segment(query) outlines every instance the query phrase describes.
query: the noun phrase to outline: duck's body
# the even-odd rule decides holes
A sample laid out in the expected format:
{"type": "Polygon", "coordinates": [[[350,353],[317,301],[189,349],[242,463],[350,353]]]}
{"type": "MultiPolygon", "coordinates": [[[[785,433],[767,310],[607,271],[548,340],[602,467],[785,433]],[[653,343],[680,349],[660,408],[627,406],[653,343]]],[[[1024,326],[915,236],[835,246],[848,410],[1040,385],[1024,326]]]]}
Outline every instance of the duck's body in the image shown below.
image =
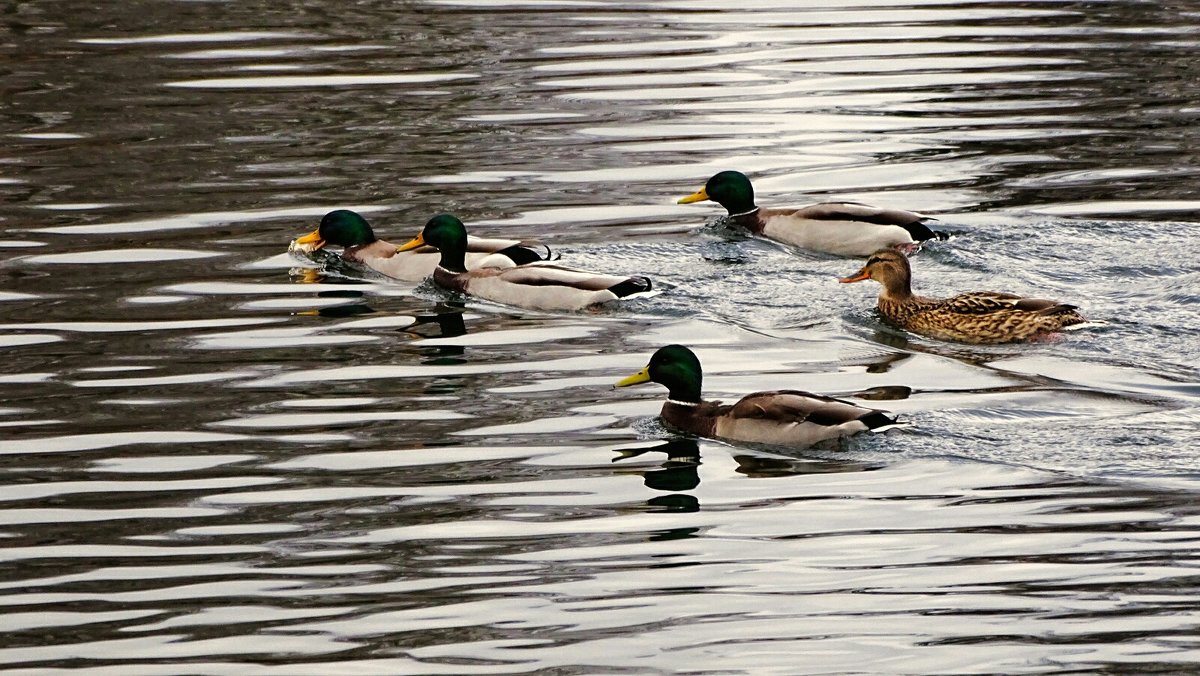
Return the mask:
{"type": "Polygon", "coordinates": [[[883,284],[877,307],[883,317],[901,328],[934,338],[974,344],[995,344],[1024,341],[1086,322],[1075,306],[1051,300],[1025,297],[1009,293],[987,291],[963,293],[949,298],[939,299],[916,295],[911,292],[911,265],[902,254],[889,250],[881,250],[872,255],[865,266],[856,275],[841,279],[844,284],[872,279],[883,284]]]}
{"type": "MultiPolygon", "coordinates": [[[[301,247],[307,252],[315,251],[330,243],[343,246],[342,258],[398,280],[414,282],[422,280],[433,274],[441,255],[436,248],[428,246],[415,248],[401,252],[397,244],[377,238],[367,221],[360,214],[347,210],[338,210],[326,214],[317,230],[294,241],[293,247],[301,247]]],[[[512,268],[538,262],[552,260],[553,252],[544,245],[507,239],[467,237],[466,269],[512,268]]]]}
{"type": "Polygon", "coordinates": [[[929,239],[944,239],[946,235],[931,230],[925,223],[930,217],[918,213],[899,209],[887,209],[851,202],[828,202],[797,208],[763,208],[755,204],[753,187],[745,175],[735,171],[724,171],[713,176],[700,191],[680,199],[680,204],[707,200],[716,201],[728,210],[729,221],[754,234],[806,250],[850,257],[864,257],[882,248],[907,248],[929,239]]]}
{"type": "Polygon", "coordinates": [[[579,310],[651,290],[652,284],[648,278],[640,276],[627,277],[594,273],[551,264],[528,265],[510,268],[484,268],[468,269],[464,262],[465,226],[454,216],[443,214],[432,218],[417,238],[399,248],[402,252],[430,245],[440,251],[440,258],[432,273],[433,281],[444,288],[500,303],[537,310],[579,310]]]}
{"type": "Polygon", "coordinates": [[[702,369],[698,360],[688,347],[670,345],[659,349],[644,369],[618,382],[617,388],[652,381],[668,386],[669,395],[660,412],[662,419],[674,428],[700,436],[746,442],[797,447],[806,447],[820,442],[870,430],[878,432],[901,424],[884,411],[860,407],[849,402],[797,390],[779,390],[752,393],[729,405],[703,400],[701,396],[702,369]]]}

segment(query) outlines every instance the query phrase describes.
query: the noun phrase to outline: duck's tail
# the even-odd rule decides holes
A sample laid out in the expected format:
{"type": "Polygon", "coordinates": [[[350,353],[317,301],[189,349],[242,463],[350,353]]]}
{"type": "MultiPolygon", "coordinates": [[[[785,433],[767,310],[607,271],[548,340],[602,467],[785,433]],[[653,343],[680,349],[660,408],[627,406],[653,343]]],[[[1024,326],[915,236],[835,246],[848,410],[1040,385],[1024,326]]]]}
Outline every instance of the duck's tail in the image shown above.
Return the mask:
{"type": "Polygon", "coordinates": [[[889,430],[898,428],[911,427],[912,423],[902,421],[881,411],[875,411],[858,419],[858,421],[867,426],[868,430],[873,433],[881,433],[889,430]]]}
{"type": "Polygon", "coordinates": [[[653,287],[651,280],[647,277],[643,276],[633,276],[607,288],[618,298],[622,298],[641,293],[645,293],[651,291],[653,287]]]}
{"type": "Polygon", "coordinates": [[[928,227],[923,220],[919,220],[901,225],[910,235],[914,241],[919,242],[930,240],[936,240],[943,241],[949,239],[950,235],[943,231],[936,231],[928,227]]]}
{"type": "Polygon", "coordinates": [[[503,249],[495,253],[508,257],[517,266],[533,263],[558,260],[562,256],[557,252],[553,251],[549,246],[540,242],[523,242],[503,249]]]}

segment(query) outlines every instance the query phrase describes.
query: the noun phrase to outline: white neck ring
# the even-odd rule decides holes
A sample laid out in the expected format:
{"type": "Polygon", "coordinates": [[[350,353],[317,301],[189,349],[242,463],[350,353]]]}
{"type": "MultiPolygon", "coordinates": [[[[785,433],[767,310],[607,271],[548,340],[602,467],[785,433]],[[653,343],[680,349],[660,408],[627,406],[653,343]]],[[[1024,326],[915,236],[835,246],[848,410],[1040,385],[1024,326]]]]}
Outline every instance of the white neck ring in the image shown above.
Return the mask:
{"type": "Polygon", "coordinates": [[[681,406],[689,407],[693,407],[697,406],[699,402],[686,402],[675,400],[668,398],[667,403],[676,405],[681,406]]]}

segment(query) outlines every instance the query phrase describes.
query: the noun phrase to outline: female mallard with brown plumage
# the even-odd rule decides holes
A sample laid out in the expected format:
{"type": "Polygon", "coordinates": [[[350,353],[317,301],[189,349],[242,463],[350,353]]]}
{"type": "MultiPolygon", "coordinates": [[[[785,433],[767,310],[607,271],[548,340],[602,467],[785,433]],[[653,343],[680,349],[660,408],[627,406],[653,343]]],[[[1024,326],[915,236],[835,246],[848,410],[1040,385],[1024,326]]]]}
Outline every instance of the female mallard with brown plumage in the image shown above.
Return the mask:
{"type": "Polygon", "coordinates": [[[657,350],[644,369],[616,383],[616,388],[654,381],[668,387],[668,398],[661,410],[661,418],[673,427],[698,436],[722,438],[745,442],[802,447],[868,430],[879,432],[901,425],[884,411],[860,407],[845,401],[797,390],[764,391],[750,394],[731,405],[703,400],[701,395],[702,369],[699,360],[691,350],[681,345],[668,345],[657,350]]]}
{"type": "Polygon", "coordinates": [[[946,234],[931,230],[924,222],[930,217],[906,210],[880,208],[853,202],[837,202],[821,203],[799,208],[764,208],[756,205],[753,188],[748,177],[738,171],[722,171],[709,179],[701,190],[677,201],[684,204],[706,200],[715,201],[727,209],[729,219],[736,225],[756,235],[808,250],[845,256],[864,257],[883,247],[910,247],[929,239],[947,239],[946,234]]]}
{"type": "MultiPolygon", "coordinates": [[[[336,210],[326,214],[315,231],[295,240],[292,247],[310,253],[331,244],[343,247],[342,259],[363,265],[389,277],[404,281],[420,281],[432,274],[440,258],[439,252],[433,247],[420,247],[400,252],[397,245],[378,238],[365,218],[356,212],[349,210],[336,210]]],[[[508,268],[551,259],[553,255],[549,248],[541,244],[514,240],[470,237],[467,241],[465,264],[468,269],[487,267],[508,268]]]]}
{"type": "Polygon", "coordinates": [[[844,284],[872,279],[884,286],[878,298],[878,308],[883,317],[901,328],[930,337],[974,344],[994,344],[1022,341],[1086,322],[1074,306],[1051,300],[1023,297],[1014,294],[988,291],[964,293],[944,300],[915,295],[911,289],[911,265],[903,254],[888,248],[873,253],[859,273],[839,280],[844,284]]]}
{"type": "Polygon", "coordinates": [[[435,283],[450,290],[505,304],[540,310],[577,310],[650,291],[652,287],[650,279],[643,276],[619,276],[593,273],[551,264],[526,265],[508,269],[490,268],[467,269],[465,259],[468,239],[465,227],[461,220],[451,214],[442,214],[430,219],[418,236],[398,249],[402,252],[429,245],[440,251],[440,261],[431,274],[435,283]]]}

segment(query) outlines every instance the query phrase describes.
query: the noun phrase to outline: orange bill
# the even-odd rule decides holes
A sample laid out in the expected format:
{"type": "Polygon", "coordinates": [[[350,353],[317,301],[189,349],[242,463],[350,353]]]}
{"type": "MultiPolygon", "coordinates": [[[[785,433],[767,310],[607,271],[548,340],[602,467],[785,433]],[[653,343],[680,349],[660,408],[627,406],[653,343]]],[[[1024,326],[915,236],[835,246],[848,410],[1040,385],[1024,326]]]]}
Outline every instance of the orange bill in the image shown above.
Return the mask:
{"type": "Polygon", "coordinates": [[[839,278],[839,282],[844,283],[851,283],[869,280],[870,279],[870,275],[865,266],[864,268],[854,275],[849,277],[839,278]]]}

